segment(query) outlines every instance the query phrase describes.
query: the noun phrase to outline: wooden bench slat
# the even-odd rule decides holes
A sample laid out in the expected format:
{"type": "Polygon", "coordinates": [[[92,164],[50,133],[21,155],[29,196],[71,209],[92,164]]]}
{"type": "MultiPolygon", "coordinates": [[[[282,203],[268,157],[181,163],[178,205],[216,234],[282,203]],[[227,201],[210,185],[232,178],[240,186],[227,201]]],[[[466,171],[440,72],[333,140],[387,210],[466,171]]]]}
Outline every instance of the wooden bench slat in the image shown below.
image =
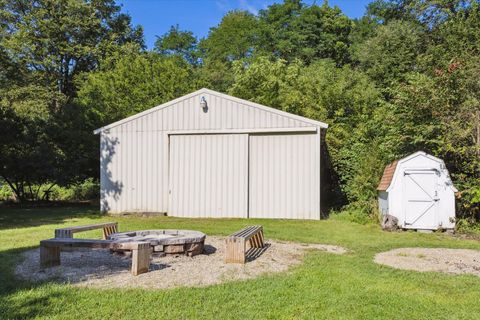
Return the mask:
{"type": "Polygon", "coordinates": [[[250,237],[257,233],[259,229],[262,229],[262,226],[250,226],[235,233],[229,236],[232,237],[250,237]]]}
{"type": "Polygon", "coordinates": [[[231,235],[239,235],[247,233],[255,229],[259,228],[259,226],[247,226],[249,227],[245,227],[245,228],[234,233],[231,235]]]}
{"type": "Polygon", "coordinates": [[[60,265],[60,254],[61,248],[71,247],[78,248],[97,248],[131,250],[132,252],[132,260],[131,273],[136,276],[143,273],[148,272],[150,261],[150,256],[152,249],[149,242],[130,242],[120,243],[116,241],[110,240],[83,239],[63,238],[54,238],[56,239],[42,240],[40,243],[40,265],[43,267],[50,267],[60,265]]]}
{"type": "Polygon", "coordinates": [[[105,222],[107,223],[102,223],[86,225],[75,226],[62,228],[56,229],[56,231],[68,231],[72,233],[80,232],[109,227],[118,226],[118,222],[105,222]]]}
{"type": "Polygon", "coordinates": [[[92,230],[103,228],[103,239],[105,239],[111,234],[117,232],[118,228],[118,222],[107,222],[105,223],[100,223],[96,224],[84,225],[61,228],[55,230],[55,238],[73,238],[73,234],[79,232],[87,231],[92,230]]]}
{"type": "Polygon", "coordinates": [[[63,239],[55,238],[54,239],[42,240],[40,243],[41,246],[50,247],[60,247],[81,248],[116,249],[129,250],[138,249],[138,247],[144,244],[150,244],[147,242],[120,242],[112,240],[85,239],[79,239],[67,238],[63,239]]]}

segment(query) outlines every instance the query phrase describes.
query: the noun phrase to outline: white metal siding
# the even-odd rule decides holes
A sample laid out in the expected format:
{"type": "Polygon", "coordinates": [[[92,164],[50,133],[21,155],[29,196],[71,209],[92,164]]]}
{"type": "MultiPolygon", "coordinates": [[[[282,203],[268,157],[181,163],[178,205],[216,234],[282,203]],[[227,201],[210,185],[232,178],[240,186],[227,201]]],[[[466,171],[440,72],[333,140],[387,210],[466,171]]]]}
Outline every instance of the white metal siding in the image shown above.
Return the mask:
{"type": "MultiPolygon", "coordinates": [[[[210,93],[200,93],[166,107],[133,119],[101,132],[101,174],[102,210],[110,212],[169,212],[169,135],[177,131],[201,131],[241,129],[247,131],[252,130],[302,128],[312,127],[312,123],[267,111],[237,100],[232,100],[210,93]],[[198,102],[203,95],[208,102],[208,112],[203,111],[198,102]]],[[[316,169],[307,182],[308,186],[298,186],[303,190],[311,190],[305,198],[308,203],[303,203],[298,197],[281,201],[289,201],[288,208],[298,207],[294,213],[286,213],[286,208],[280,210],[282,216],[288,216],[293,218],[319,219],[320,185],[320,132],[319,128],[315,133],[299,135],[310,137],[305,140],[297,141],[298,137],[296,133],[286,133],[280,138],[288,144],[285,148],[300,148],[294,152],[301,152],[292,160],[292,166],[298,166],[295,171],[310,170],[305,168],[304,160],[314,161],[309,157],[315,155],[316,169]],[[311,186],[314,180],[317,181],[315,186],[311,186]],[[293,145],[291,141],[296,141],[293,145]]],[[[197,147],[190,151],[189,157],[196,159],[202,156],[203,149],[197,147]]],[[[222,204],[222,211],[230,217],[232,209],[222,204]]],[[[276,143],[275,149],[283,147],[281,142],[273,139],[271,143],[276,143]]],[[[236,143],[228,144],[229,148],[244,148],[236,143]]],[[[287,154],[287,150],[279,149],[275,154],[287,154]]],[[[300,180],[292,177],[294,183],[300,184],[300,180]]],[[[298,190],[292,187],[291,191],[294,196],[298,190]]],[[[235,214],[243,212],[243,208],[239,207],[235,214]]],[[[244,179],[237,175],[229,179],[244,179]]],[[[307,166],[311,168],[313,164],[309,162],[307,166]]]]}
{"type": "Polygon", "coordinates": [[[225,99],[212,94],[200,94],[184,100],[178,103],[148,114],[110,129],[110,131],[121,130],[127,127],[127,130],[158,131],[189,130],[234,129],[261,128],[272,128],[305,127],[311,126],[313,124],[271,113],[264,110],[246,105],[239,102],[225,99]],[[205,113],[199,104],[201,96],[205,97],[208,103],[208,111],[205,113]],[[129,127],[132,122],[135,127],[129,127]]]}
{"type": "Polygon", "coordinates": [[[212,135],[170,135],[170,173],[169,177],[170,185],[169,215],[183,217],[236,217],[247,218],[248,170],[248,134],[214,134],[212,135]]]}
{"type": "Polygon", "coordinates": [[[250,173],[249,190],[249,217],[256,218],[316,219],[320,219],[320,204],[319,199],[320,187],[319,160],[319,146],[316,134],[279,134],[275,135],[250,135],[250,160],[249,169],[250,173]]]}

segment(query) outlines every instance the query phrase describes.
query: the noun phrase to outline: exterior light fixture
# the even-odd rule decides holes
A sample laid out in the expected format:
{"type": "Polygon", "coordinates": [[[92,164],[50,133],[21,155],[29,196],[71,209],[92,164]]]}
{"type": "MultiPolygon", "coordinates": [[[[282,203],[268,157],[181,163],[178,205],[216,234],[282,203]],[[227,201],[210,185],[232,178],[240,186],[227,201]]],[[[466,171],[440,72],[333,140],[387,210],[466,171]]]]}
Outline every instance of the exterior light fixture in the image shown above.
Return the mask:
{"type": "Polygon", "coordinates": [[[207,102],[204,96],[202,96],[200,100],[200,107],[204,110],[202,111],[206,112],[208,111],[208,107],[207,102]]]}

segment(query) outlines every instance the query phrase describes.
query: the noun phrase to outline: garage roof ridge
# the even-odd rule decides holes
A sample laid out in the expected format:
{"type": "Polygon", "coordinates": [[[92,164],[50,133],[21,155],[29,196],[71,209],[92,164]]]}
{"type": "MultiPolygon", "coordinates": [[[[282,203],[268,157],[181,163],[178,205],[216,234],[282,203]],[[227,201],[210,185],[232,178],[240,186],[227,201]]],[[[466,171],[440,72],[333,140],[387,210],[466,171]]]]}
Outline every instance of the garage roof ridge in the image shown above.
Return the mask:
{"type": "Polygon", "coordinates": [[[115,127],[128,122],[165,108],[173,105],[181,101],[195,96],[199,94],[206,93],[230,100],[252,107],[282,116],[324,128],[328,128],[328,124],[318,121],[301,116],[290,113],[270,107],[246,100],[205,88],[203,88],[188,94],[180,97],[144,111],[125,118],[104,126],[93,131],[94,135],[101,132],[115,127]]]}

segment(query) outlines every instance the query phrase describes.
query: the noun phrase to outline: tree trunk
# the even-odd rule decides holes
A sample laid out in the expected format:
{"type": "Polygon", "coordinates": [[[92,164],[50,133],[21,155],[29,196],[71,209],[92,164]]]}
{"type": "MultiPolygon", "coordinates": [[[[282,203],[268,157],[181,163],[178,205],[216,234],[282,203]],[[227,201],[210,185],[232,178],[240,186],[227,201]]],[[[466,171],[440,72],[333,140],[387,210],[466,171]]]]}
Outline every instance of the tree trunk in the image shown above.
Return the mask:
{"type": "Polygon", "coordinates": [[[44,196],[43,194],[42,200],[46,200],[49,201],[49,198],[48,198],[50,190],[51,190],[51,188],[57,184],[55,183],[53,183],[47,188],[48,189],[44,191],[44,196]]]}
{"type": "Polygon", "coordinates": [[[19,186],[17,186],[4,176],[2,174],[2,177],[7,183],[14,193],[16,200],[20,202],[22,201],[22,195],[19,189],[19,186]]]}
{"type": "Polygon", "coordinates": [[[478,109],[476,112],[476,121],[475,125],[476,129],[476,152],[478,157],[480,157],[480,112],[478,109]]]}

